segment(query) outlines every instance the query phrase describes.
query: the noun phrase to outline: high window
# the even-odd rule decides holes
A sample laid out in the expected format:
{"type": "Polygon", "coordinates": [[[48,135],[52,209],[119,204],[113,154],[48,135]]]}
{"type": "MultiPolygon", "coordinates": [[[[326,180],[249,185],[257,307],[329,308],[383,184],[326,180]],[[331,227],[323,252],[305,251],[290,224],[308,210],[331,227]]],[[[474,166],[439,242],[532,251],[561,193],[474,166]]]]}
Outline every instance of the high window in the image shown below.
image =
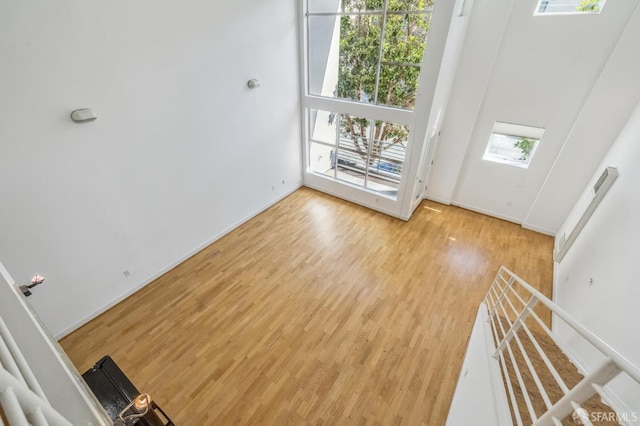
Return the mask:
{"type": "Polygon", "coordinates": [[[500,163],[522,168],[528,168],[537,148],[545,129],[535,127],[499,122],[495,122],[491,135],[483,156],[484,160],[500,163]]]}
{"type": "Polygon", "coordinates": [[[307,172],[325,178],[386,196],[395,200],[402,181],[406,151],[412,135],[413,111],[417,96],[421,66],[425,50],[433,0],[307,0],[305,15],[306,90],[305,95],[307,142],[307,172]]]}
{"type": "Polygon", "coordinates": [[[571,14],[594,13],[599,13],[604,6],[605,0],[540,0],[536,9],[536,15],[557,14],[571,14]]]}

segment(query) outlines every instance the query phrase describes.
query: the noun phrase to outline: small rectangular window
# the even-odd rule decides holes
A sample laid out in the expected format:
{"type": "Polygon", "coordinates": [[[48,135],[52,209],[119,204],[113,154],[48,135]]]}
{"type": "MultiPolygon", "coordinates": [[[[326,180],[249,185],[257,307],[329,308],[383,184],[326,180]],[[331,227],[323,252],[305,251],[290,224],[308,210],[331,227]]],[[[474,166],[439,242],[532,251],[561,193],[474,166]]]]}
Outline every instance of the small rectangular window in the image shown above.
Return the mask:
{"type": "Polygon", "coordinates": [[[605,0],[540,0],[536,9],[535,15],[569,14],[589,14],[600,13],[605,4],[605,0]]]}
{"type": "Polygon", "coordinates": [[[491,135],[483,156],[484,160],[500,163],[527,169],[534,155],[545,129],[534,127],[509,123],[495,122],[491,135]]]}

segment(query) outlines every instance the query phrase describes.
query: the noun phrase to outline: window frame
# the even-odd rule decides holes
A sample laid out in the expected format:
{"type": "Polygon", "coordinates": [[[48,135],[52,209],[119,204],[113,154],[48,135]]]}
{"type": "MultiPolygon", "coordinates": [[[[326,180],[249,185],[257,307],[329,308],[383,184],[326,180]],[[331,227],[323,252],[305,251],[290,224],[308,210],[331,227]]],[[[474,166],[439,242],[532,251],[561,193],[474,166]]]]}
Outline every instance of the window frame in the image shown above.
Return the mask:
{"type": "Polygon", "coordinates": [[[539,146],[546,129],[541,127],[496,121],[493,126],[483,153],[482,160],[485,161],[506,165],[523,169],[528,169],[532,161],[539,146]],[[515,159],[505,159],[498,156],[492,156],[490,152],[494,139],[494,135],[496,135],[513,138],[527,138],[536,142],[530,153],[526,161],[515,159]]]}
{"type": "MultiPolygon", "coordinates": [[[[409,110],[398,106],[379,104],[379,94],[381,73],[384,66],[414,67],[419,69],[419,75],[422,71],[424,55],[424,50],[420,63],[390,61],[384,60],[384,47],[387,25],[387,17],[392,16],[419,15],[428,16],[430,21],[433,14],[433,6],[427,9],[405,10],[389,10],[388,5],[390,0],[383,0],[383,6],[382,10],[372,10],[345,12],[309,12],[309,2],[314,0],[303,0],[304,10],[304,25],[305,34],[309,34],[309,17],[334,17],[339,18],[343,16],[381,16],[380,42],[377,56],[375,78],[375,86],[372,98],[374,102],[359,102],[347,99],[320,95],[311,93],[308,76],[311,75],[309,67],[309,54],[311,51],[307,36],[305,40],[304,58],[305,62],[305,71],[307,78],[305,86],[305,94],[309,96],[314,96],[322,98],[343,100],[347,102],[367,104],[377,106],[383,106],[394,109],[409,110]]],[[[417,86],[416,91],[416,96],[419,89],[417,86]]],[[[414,111],[415,106],[409,111],[414,111]]],[[[426,38],[425,40],[425,52],[426,50],[426,38]]]]}
{"type": "Polygon", "coordinates": [[[604,8],[607,0],[599,0],[598,7],[598,11],[580,11],[576,9],[575,11],[547,12],[545,11],[541,12],[540,10],[542,3],[546,2],[549,3],[555,0],[538,0],[534,13],[534,16],[561,16],[584,15],[596,15],[601,13],[604,8]]]}
{"type": "MultiPolygon", "coordinates": [[[[308,13],[309,0],[304,0],[300,2],[299,25],[301,38],[299,50],[301,61],[301,104],[303,117],[304,165],[305,176],[316,176],[322,179],[348,185],[349,183],[311,170],[310,150],[312,141],[310,133],[309,110],[320,110],[333,112],[337,114],[348,114],[373,120],[380,120],[408,126],[410,130],[406,142],[404,159],[398,188],[394,196],[369,189],[365,185],[361,186],[351,185],[359,190],[371,193],[377,197],[388,198],[391,202],[401,201],[401,195],[406,187],[411,149],[415,138],[416,104],[411,110],[382,104],[359,102],[346,99],[310,94],[309,46],[308,21],[308,16],[328,16],[353,15],[353,13],[327,12],[308,13]]],[[[384,30],[381,31],[376,77],[376,88],[379,83],[379,75],[381,68],[388,61],[383,61],[382,54],[384,39],[384,30]]],[[[426,54],[424,53],[420,64],[399,64],[403,66],[420,66],[416,96],[420,91],[423,80],[422,73],[425,67],[424,61],[426,54]]],[[[388,14],[401,14],[402,11],[390,11],[373,11],[369,14],[382,15],[385,19],[388,14]]],[[[419,11],[420,14],[430,14],[430,20],[433,15],[433,8],[419,11]]],[[[387,10],[388,0],[384,0],[384,6],[387,10]]],[[[362,174],[365,181],[367,173],[362,174]]],[[[428,35],[431,32],[431,22],[428,35]]]]}
{"type": "MultiPolygon", "coordinates": [[[[308,131],[309,157],[309,168],[312,172],[332,179],[336,181],[344,182],[387,196],[385,193],[397,191],[399,187],[405,165],[406,151],[406,146],[400,144],[401,148],[387,140],[380,140],[375,138],[375,126],[370,122],[366,137],[368,141],[368,148],[366,158],[356,159],[352,162],[353,166],[345,163],[340,164],[341,155],[343,160],[348,160],[346,153],[361,155],[358,151],[350,146],[344,146],[352,141],[348,140],[352,135],[343,135],[340,130],[342,114],[323,110],[306,109],[309,123],[308,131]],[[314,133],[318,129],[311,124],[313,116],[317,126],[317,116],[328,114],[335,114],[331,123],[335,123],[335,129],[331,129],[333,142],[314,138],[314,133]],[[315,170],[314,160],[311,156],[314,144],[323,146],[331,149],[332,153],[329,160],[329,169],[325,171],[315,170]],[[360,178],[356,176],[352,179],[345,178],[344,174],[349,174],[349,169],[359,173],[363,169],[362,185],[353,183],[360,178]],[[379,166],[383,164],[393,164],[400,169],[396,174],[379,166]],[[377,153],[373,151],[376,144],[380,146],[390,142],[390,147],[377,153]],[[402,151],[401,161],[393,156],[398,150],[402,151]],[[388,188],[372,189],[376,186],[385,186],[388,188]],[[333,170],[332,174],[327,172],[333,170]],[[358,165],[361,161],[363,165],[358,165]]],[[[354,119],[363,118],[354,116],[354,119]]]]}

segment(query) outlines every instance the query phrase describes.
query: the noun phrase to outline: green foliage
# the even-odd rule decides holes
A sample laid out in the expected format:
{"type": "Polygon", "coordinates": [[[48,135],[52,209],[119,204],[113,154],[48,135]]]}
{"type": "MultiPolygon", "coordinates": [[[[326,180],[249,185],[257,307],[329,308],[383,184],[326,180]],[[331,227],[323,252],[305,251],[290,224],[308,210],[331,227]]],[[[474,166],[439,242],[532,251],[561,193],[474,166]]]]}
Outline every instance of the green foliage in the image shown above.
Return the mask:
{"type": "Polygon", "coordinates": [[[521,137],[514,143],[514,147],[520,149],[522,155],[518,160],[524,161],[528,160],[536,144],[537,140],[521,137]]]}
{"type": "MultiPolygon", "coordinates": [[[[413,14],[397,15],[391,14],[387,15],[383,41],[382,39],[383,13],[376,15],[344,16],[340,17],[340,45],[336,97],[361,102],[376,103],[406,109],[413,109],[415,103],[420,66],[386,65],[383,63],[421,64],[426,44],[426,37],[429,26],[429,15],[413,14]],[[382,63],[376,93],[377,66],[379,59],[382,63]]],[[[408,127],[382,121],[372,123],[365,119],[342,115],[340,126],[342,136],[351,138],[358,153],[365,159],[369,144],[368,129],[370,124],[374,125],[374,137],[372,151],[378,157],[385,150],[396,144],[404,144],[408,136],[408,127]]],[[[383,0],[342,0],[342,11],[383,10],[383,0]]],[[[420,10],[432,6],[434,0],[388,0],[388,10],[420,10]]]]}
{"type": "Polygon", "coordinates": [[[599,10],[599,6],[600,0],[581,0],[581,2],[577,7],[576,5],[576,10],[580,12],[598,12],[599,10]]]}

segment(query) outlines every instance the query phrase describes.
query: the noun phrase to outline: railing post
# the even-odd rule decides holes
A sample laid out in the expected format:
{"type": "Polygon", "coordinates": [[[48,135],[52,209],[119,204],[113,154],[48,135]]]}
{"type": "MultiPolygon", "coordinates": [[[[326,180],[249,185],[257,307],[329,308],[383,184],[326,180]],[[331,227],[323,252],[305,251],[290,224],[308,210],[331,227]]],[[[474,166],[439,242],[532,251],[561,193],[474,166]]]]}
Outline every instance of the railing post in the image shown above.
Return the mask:
{"type": "Polygon", "coordinates": [[[28,421],[22,409],[19,401],[12,387],[8,386],[0,389],[0,404],[4,410],[4,412],[10,425],[23,426],[28,426],[28,421]]]}
{"type": "Polygon", "coordinates": [[[533,423],[533,426],[539,426],[551,424],[554,418],[561,420],[574,410],[572,403],[580,404],[587,400],[597,393],[594,385],[604,385],[618,375],[622,370],[608,357],[607,360],[591,373],[588,375],[543,414],[537,421],[533,423]]]}
{"type": "MultiPolygon", "coordinates": [[[[29,412],[37,408],[41,409],[44,416],[48,423],[63,426],[72,426],[70,422],[54,409],[38,395],[26,386],[23,382],[16,378],[4,369],[0,367],[0,381],[1,385],[0,390],[5,391],[0,393],[0,398],[5,393],[4,398],[9,398],[8,404],[11,404],[11,410],[17,412],[15,409],[25,412],[29,412]],[[20,403],[16,404],[17,400],[20,403]]],[[[10,420],[12,426],[15,423],[10,420]]],[[[17,421],[16,424],[22,424],[17,421]]]]}
{"type": "MultiPolygon", "coordinates": [[[[490,317],[494,315],[496,310],[498,306],[507,296],[508,291],[510,291],[515,281],[514,277],[510,277],[504,289],[502,289],[502,293],[499,296],[493,308],[490,312],[489,315],[490,317]]],[[[494,286],[496,281],[497,283],[497,277],[495,281],[494,282],[494,286]]]]}
{"type": "Polygon", "coordinates": [[[29,367],[26,361],[3,319],[0,316],[0,364],[4,365],[9,373],[24,383],[44,401],[48,405],[50,405],[46,396],[35,376],[29,367]]]}
{"type": "Polygon", "coordinates": [[[512,339],[514,335],[519,329],[530,313],[530,310],[538,303],[538,298],[532,295],[527,303],[517,317],[497,347],[494,353],[494,359],[502,351],[508,342],[512,339]]]}
{"type": "MultiPolygon", "coordinates": [[[[599,394],[606,400],[607,391],[603,387],[623,372],[640,385],[640,368],[579,323],[547,297],[503,266],[499,271],[484,299],[487,305],[488,339],[493,340],[489,346],[489,352],[497,361],[496,365],[502,376],[506,399],[510,405],[514,423],[522,424],[521,412],[515,392],[518,385],[534,426],[551,425],[561,425],[562,419],[579,409],[592,396],[599,394]],[[539,304],[543,304],[554,315],[605,357],[605,361],[573,387],[569,388],[535,337],[529,329],[527,320],[530,316],[539,324],[544,335],[551,339],[562,352],[566,350],[554,334],[533,309],[539,304]],[[553,404],[545,389],[546,383],[542,382],[537,374],[538,366],[532,362],[527,353],[529,349],[521,342],[520,329],[525,331],[533,346],[557,383],[564,395],[553,404]],[[534,383],[546,406],[546,411],[538,418],[532,407],[527,388],[531,386],[524,381],[518,365],[523,362],[529,370],[534,383]],[[515,358],[512,350],[514,341],[518,344],[518,349],[522,355],[522,361],[515,358]],[[514,370],[515,380],[509,372],[508,361],[514,370]],[[515,314],[515,320],[510,320],[515,314]]],[[[613,410],[622,408],[613,406],[613,410]]]]}
{"type": "Polygon", "coordinates": [[[494,288],[495,284],[495,280],[494,282],[489,289],[488,293],[485,297],[484,301],[487,311],[487,320],[486,318],[487,323],[491,323],[493,317],[490,313],[491,309],[490,308],[491,304],[495,306],[494,299],[492,292],[494,288]]]}

